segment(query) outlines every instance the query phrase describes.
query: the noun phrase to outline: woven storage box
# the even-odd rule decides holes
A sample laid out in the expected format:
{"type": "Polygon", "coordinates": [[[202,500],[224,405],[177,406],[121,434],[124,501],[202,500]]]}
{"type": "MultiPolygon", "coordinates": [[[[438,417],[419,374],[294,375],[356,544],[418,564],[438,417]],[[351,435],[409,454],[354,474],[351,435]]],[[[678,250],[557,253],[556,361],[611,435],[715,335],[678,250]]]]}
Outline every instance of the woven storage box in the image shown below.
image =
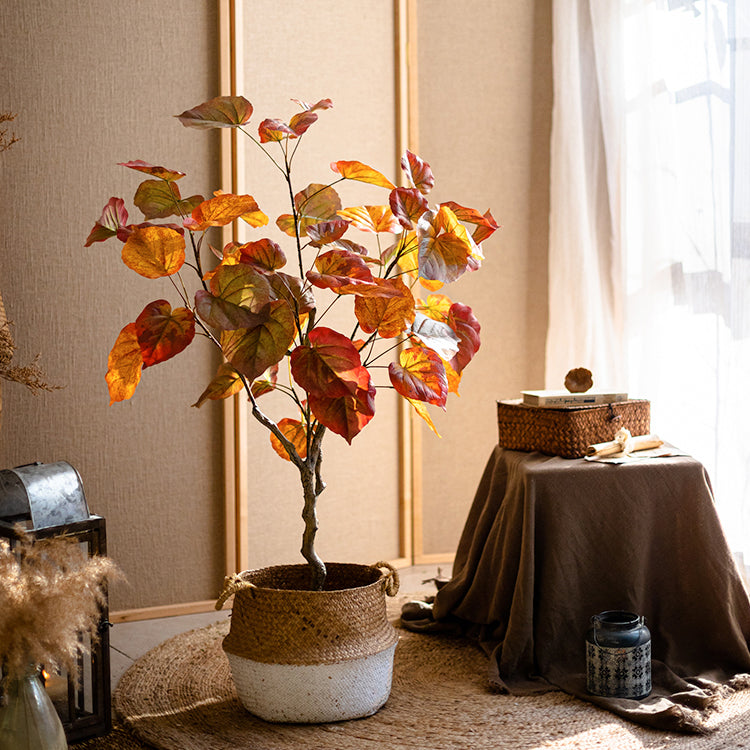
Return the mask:
{"type": "Polygon", "coordinates": [[[514,450],[535,451],[567,458],[578,458],[585,455],[589,445],[612,440],[619,429],[626,428],[634,435],[650,434],[650,402],[646,400],[631,400],[609,404],[554,408],[525,406],[520,400],[497,401],[499,446],[514,450]]]}

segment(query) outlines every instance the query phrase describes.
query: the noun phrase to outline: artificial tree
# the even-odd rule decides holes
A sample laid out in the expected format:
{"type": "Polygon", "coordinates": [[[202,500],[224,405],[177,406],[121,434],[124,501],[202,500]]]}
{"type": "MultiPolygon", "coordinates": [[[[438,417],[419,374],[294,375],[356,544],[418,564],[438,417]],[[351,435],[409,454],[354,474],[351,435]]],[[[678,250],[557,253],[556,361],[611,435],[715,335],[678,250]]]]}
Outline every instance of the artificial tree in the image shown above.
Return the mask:
{"type": "Polygon", "coordinates": [[[254,135],[247,127],[254,108],[244,97],[218,97],[176,116],[188,128],[236,128],[265,152],[288,192],[291,211],[276,218],[277,229],[293,239],[295,274],[283,272],[287,259],[279,243],[267,237],[244,243],[231,242],[214,253],[218,262],[208,270],[204,264],[209,252],[206,230],[241,220],[258,229],[269,221],[252,196],[218,192],[206,200],[198,194],[183,199],[177,183],[185,173],[137,160],[120,164],[149,176],[137,188],[133,202],[146,221],[130,225],[123,199],[111,197],[88,237],[85,246],[114,237],[123,242],[122,261],[131,269],[148,279],[169,278],[183,305],[174,309],[164,298],[149,303],[135,320],[122,329],[110,353],[106,378],[112,403],[131,398],[145,368],[170,359],[190,345],[197,331],[222,351],[223,363],[194,406],[245,391],[254,418],[270,431],[273,449],[298,468],[304,495],[302,554],[311,567],[313,589],[323,588],[326,566],[315,551],[316,501],[325,486],[321,476],[321,444],[328,429],[350,442],[374,417],[376,389],[393,387],[436,432],[425,405],[445,407],[449,392],[457,392],[462,373],[480,346],[480,326],[470,308],[436,291],[482,264],[480,244],[499,227],[491,215],[447,201],[430,209],[427,199],[435,181],[429,164],[407,150],[400,163],[409,185],[399,188],[378,171],[358,161],[337,161],[329,165],[335,176],[329,183],[313,183],[296,192],[291,169],[302,135],[332,103],[328,98],[311,105],[294,99],[301,109],[288,121],[264,119],[254,135]],[[354,296],[352,333],[343,333],[322,324],[328,311],[317,308],[314,289],[331,290],[337,300],[354,296]],[[333,185],[348,180],[372,184],[388,191],[387,204],[344,207],[333,185]],[[297,415],[273,420],[258,407],[259,398],[274,389],[289,396],[297,415]],[[375,384],[372,372],[375,361],[399,348],[398,357],[388,365],[389,382],[375,384]],[[378,251],[374,255],[351,237],[351,229],[376,235],[378,251]],[[188,267],[194,274],[199,288],[191,294],[182,273],[188,267]],[[432,292],[423,300],[413,292],[417,284],[432,292]],[[279,377],[279,363],[287,359],[286,379],[279,377]],[[176,222],[154,223],[174,216],[176,222]]]}

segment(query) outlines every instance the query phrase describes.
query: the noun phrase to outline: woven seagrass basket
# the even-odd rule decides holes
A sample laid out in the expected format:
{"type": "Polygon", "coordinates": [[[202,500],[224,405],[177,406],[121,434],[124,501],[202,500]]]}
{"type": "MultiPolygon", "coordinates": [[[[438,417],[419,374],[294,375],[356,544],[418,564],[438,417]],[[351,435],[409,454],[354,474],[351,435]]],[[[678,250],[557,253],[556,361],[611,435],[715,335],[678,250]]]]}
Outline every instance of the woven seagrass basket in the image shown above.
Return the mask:
{"type": "Polygon", "coordinates": [[[311,591],[308,586],[310,575],[307,565],[285,565],[244,572],[227,579],[216,608],[234,593],[234,600],[229,633],[223,642],[239,698],[248,711],[268,721],[311,723],[345,720],[373,714],[385,703],[390,693],[394,650],[398,639],[397,631],[387,619],[385,595],[394,596],[398,590],[398,573],[387,563],[380,562],[373,566],[328,562],[324,591],[311,591]]]}
{"type": "Polygon", "coordinates": [[[648,400],[634,399],[610,404],[578,406],[559,408],[543,408],[524,405],[520,400],[497,401],[497,411],[500,447],[523,451],[538,451],[546,454],[570,458],[584,457],[589,445],[612,440],[619,429],[627,428],[633,436],[649,434],[650,430],[650,404],[648,400]]]}

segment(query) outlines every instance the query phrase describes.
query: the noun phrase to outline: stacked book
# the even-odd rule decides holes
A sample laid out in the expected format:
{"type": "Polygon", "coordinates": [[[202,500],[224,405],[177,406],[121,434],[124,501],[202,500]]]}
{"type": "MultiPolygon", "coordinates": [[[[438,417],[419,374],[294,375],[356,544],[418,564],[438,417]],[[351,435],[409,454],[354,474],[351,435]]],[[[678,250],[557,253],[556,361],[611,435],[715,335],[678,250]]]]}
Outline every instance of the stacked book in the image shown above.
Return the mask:
{"type": "Polygon", "coordinates": [[[521,392],[523,405],[530,406],[552,408],[558,408],[607,404],[628,401],[628,394],[624,392],[593,392],[573,393],[563,390],[526,390],[521,392]]]}

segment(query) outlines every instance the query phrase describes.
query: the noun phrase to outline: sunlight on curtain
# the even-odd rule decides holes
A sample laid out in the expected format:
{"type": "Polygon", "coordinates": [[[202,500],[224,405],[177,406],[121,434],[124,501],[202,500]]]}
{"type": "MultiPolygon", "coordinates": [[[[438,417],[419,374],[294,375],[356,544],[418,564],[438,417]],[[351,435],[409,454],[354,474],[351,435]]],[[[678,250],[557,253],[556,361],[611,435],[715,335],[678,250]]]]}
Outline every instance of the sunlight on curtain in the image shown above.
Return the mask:
{"type": "MultiPolygon", "coordinates": [[[[608,128],[604,113],[600,119],[601,139],[617,157],[606,162],[611,203],[618,205],[607,246],[613,261],[612,279],[622,294],[622,328],[604,331],[622,345],[614,348],[606,366],[622,374],[628,391],[652,400],[652,430],[702,461],[711,476],[719,510],[731,547],[750,566],[750,441],[744,437],[750,411],[747,389],[750,378],[750,33],[750,3],[721,0],[611,0],[606,16],[599,15],[596,0],[556,0],[556,24],[567,24],[559,10],[575,8],[578,28],[591,24],[589,53],[568,49],[570,55],[607,72],[608,95],[617,101],[608,107],[623,114],[619,125],[608,128]]],[[[559,277],[554,266],[561,262],[552,250],[561,244],[551,220],[550,279],[559,277]]],[[[548,345],[548,372],[577,363],[562,363],[553,347],[548,345]]],[[[580,113],[570,108],[562,115],[580,120],[580,113]]],[[[553,190],[552,215],[556,212],[553,190]]]]}

